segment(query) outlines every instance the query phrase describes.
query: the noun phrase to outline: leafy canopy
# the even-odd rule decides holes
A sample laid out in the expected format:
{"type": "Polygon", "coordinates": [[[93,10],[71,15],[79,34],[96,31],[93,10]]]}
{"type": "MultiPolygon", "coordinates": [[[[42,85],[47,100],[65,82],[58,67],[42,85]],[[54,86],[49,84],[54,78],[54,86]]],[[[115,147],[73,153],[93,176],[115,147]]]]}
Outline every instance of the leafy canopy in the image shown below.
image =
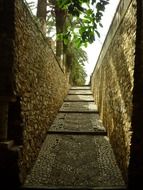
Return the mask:
{"type": "Polygon", "coordinates": [[[88,42],[89,43],[93,43],[95,40],[96,36],[100,37],[100,33],[98,31],[98,26],[102,27],[101,21],[103,14],[106,5],[109,4],[109,0],[57,0],[58,6],[62,9],[66,11],[66,20],[67,20],[65,28],[66,28],[66,32],[64,33],[58,34],[58,38],[64,41],[65,44],[69,42],[70,41],[74,41],[77,46],[80,47],[83,43],[86,47],[88,42]]]}

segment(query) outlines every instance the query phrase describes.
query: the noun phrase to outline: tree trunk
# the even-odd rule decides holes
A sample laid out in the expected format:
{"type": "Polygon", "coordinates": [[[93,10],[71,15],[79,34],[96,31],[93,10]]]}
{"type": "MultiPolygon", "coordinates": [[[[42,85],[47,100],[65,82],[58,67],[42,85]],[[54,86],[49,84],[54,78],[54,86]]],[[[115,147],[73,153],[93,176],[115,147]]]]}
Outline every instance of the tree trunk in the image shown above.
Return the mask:
{"type": "Polygon", "coordinates": [[[45,35],[46,33],[46,16],[47,12],[46,14],[47,10],[46,12],[47,6],[47,0],[38,0],[37,7],[37,17],[39,18],[41,26],[41,30],[42,30],[45,35]]]}
{"type": "MultiPolygon", "coordinates": [[[[64,32],[65,18],[65,11],[62,10],[58,8],[57,4],[55,7],[55,12],[56,28],[56,33],[57,35],[64,32]]],[[[56,55],[60,63],[62,63],[63,59],[62,61],[63,55],[63,41],[57,39],[56,44],[56,55]]]]}

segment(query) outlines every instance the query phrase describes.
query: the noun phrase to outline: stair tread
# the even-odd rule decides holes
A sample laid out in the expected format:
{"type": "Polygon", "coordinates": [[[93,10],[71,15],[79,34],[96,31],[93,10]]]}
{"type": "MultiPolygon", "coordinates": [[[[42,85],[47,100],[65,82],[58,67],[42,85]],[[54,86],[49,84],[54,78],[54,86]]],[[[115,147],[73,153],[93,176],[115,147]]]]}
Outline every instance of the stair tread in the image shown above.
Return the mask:
{"type": "Polygon", "coordinates": [[[88,86],[84,89],[81,87],[74,87],[69,90],[68,96],[67,96],[47,134],[47,136],[43,144],[37,159],[30,173],[27,177],[23,187],[21,188],[28,189],[87,189],[103,190],[110,189],[126,189],[124,181],[120,170],[117,164],[111,145],[107,136],[107,132],[100,119],[97,106],[94,101],[91,91],[88,86]]]}

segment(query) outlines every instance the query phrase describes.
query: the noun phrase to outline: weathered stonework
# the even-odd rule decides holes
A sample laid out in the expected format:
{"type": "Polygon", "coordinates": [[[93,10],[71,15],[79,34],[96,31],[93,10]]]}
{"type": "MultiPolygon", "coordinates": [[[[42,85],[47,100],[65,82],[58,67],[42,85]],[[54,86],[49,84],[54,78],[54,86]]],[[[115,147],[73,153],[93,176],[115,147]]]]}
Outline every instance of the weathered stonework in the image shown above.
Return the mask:
{"type": "MultiPolygon", "coordinates": [[[[129,161],[130,152],[131,130],[132,101],[133,82],[135,51],[136,25],[136,10],[135,1],[133,0],[130,4],[124,16],[120,17],[122,13],[122,4],[126,1],[122,1],[117,12],[118,18],[120,23],[118,26],[114,36],[110,40],[110,44],[107,49],[106,43],[105,41],[101,54],[105,56],[100,56],[94,70],[91,80],[92,90],[102,118],[105,126],[106,126],[110,140],[116,156],[116,158],[122,171],[125,180],[127,180],[127,173],[129,161]]],[[[114,31],[114,27],[111,26],[109,33],[114,31]]],[[[115,19],[112,24],[118,23],[115,19]]]]}
{"type": "MultiPolygon", "coordinates": [[[[9,92],[15,96],[14,102],[9,104],[8,129],[8,138],[15,141],[16,145],[20,146],[19,171],[22,183],[27,173],[31,167],[37,156],[43,141],[49,128],[55,117],[57,112],[62,104],[64,98],[67,92],[69,86],[68,79],[68,75],[62,71],[61,67],[60,67],[52,50],[49,46],[47,40],[43,35],[34,21],[23,1],[15,0],[12,4],[16,7],[11,7],[13,11],[11,14],[14,22],[14,26],[12,29],[13,35],[11,38],[12,44],[10,52],[13,56],[11,60],[9,58],[12,75],[12,88],[7,88],[6,90],[5,96],[9,94],[9,92]]],[[[1,41],[5,39],[0,38],[1,41]]],[[[5,54],[6,52],[6,46],[5,48],[5,54]]],[[[9,79],[8,82],[11,82],[9,79]]],[[[7,82],[5,79],[5,83],[7,82]]]]}

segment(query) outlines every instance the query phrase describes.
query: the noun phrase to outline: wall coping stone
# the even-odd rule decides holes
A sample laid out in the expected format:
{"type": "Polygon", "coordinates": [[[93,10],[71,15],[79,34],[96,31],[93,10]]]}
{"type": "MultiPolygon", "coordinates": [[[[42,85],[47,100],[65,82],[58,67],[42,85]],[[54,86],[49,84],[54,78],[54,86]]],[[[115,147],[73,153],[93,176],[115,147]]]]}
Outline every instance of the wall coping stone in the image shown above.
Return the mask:
{"type": "Polygon", "coordinates": [[[95,66],[92,75],[91,73],[91,78],[92,78],[95,71],[96,70],[98,70],[102,62],[102,61],[104,58],[111,43],[119,27],[122,22],[123,19],[132,1],[133,0],[120,0],[120,1],[117,8],[115,13],[111,24],[105,39],[103,44],[99,55],[95,66]]]}

